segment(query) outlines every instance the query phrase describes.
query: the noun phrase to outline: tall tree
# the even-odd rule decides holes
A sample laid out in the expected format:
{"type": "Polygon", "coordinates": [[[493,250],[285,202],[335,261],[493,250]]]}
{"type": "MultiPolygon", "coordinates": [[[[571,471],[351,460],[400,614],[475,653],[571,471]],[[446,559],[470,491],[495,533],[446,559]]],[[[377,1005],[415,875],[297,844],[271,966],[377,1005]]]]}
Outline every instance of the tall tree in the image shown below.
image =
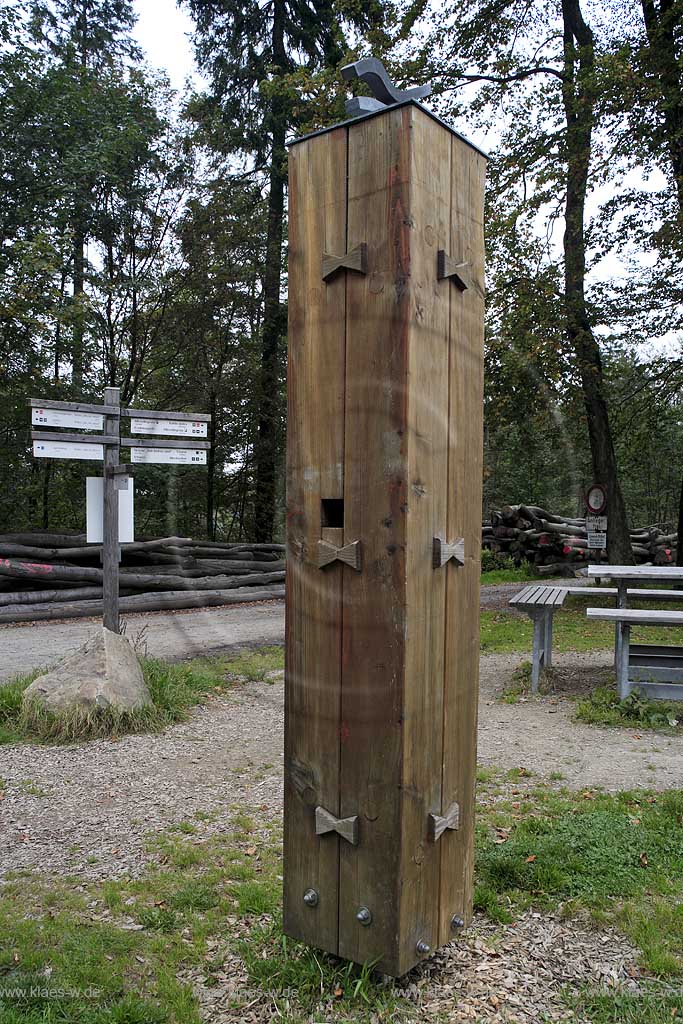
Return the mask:
{"type": "Polygon", "coordinates": [[[608,517],[607,549],[610,562],[628,564],[633,560],[626,509],[619,477],[607,401],[601,354],[588,311],[585,292],[586,268],[585,219],[593,134],[596,121],[596,105],[598,85],[596,80],[594,35],[583,16],[579,0],[562,0],[563,45],[562,98],[565,117],[566,185],[564,246],[565,313],[567,334],[577,357],[584,397],[595,478],[606,485],[608,517]]]}
{"type": "MultiPolygon", "coordinates": [[[[200,68],[209,76],[213,90],[208,104],[219,107],[223,134],[222,147],[226,153],[253,155],[256,168],[266,171],[268,196],[266,254],[263,275],[263,307],[261,364],[258,386],[259,422],[255,450],[255,539],[262,542],[271,538],[276,504],[277,472],[282,438],[281,349],[286,329],[282,292],[284,219],[286,180],[286,142],[287,132],[300,126],[307,117],[307,99],[316,94],[310,76],[319,70],[336,66],[344,55],[344,41],[337,12],[332,0],[272,0],[267,5],[255,0],[239,3],[229,0],[183,0],[196,20],[195,47],[200,68]]],[[[356,9],[352,20],[361,27],[376,25],[380,20],[381,0],[373,0],[362,9],[356,9]]]]}
{"type": "Polygon", "coordinates": [[[86,325],[86,247],[91,231],[93,207],[100,168],[92,153],[103,139],[108,144],[106,129],[108,108],[95,101],[102,96],[102,78],[138,54],[128,33],[136,20],[130,0],[35,0],[31,4],[31,28],[34,39],[51,54],[57,86],[63,97],[66,119],[56,125],[61,158],[66,169],[71,171],[68,194],[70,232],[72,239],[71,269],[72,291],[71,343],[72,387],[76,396],[83,392],[85,359],[84,340],[86,325]]]}
{"type": "MultiPolygon", "coordinates": [[[[627,563],[632,560],[626,511],[621,488],[608,409],[601,353],[596,334],[600,314],[587,297],[586,195],[597,179],[593,149],[594,134],[599,120],[600,80],[593,33],[582,12],[580,0],[491,0],[464,0],[456,23],[444,25],[439,13],[431,9],[438,24],[422,54],[425,74],[435,77],[440,91],[450,97],[445,106],[451,115],[467,112],[501,131],[500,114],[504,104],[505,115],[501,139],[491,167],[492,191],[508,192],[518,220],[546,220],[547,229],[546,261],[550,266],[558,259],[553,240],[554,225],[563,216],[563,322],[583,396],[594,476],[607,487],[609,500],[608,552],[611,560],[627,563]],[[479,85],[472,101],[463,105],[461,89],[472,82],[479,85]]],[[[514,280],[518,263],[514,236],[512,247],[502,254],[505,274],[514,280]]]]}

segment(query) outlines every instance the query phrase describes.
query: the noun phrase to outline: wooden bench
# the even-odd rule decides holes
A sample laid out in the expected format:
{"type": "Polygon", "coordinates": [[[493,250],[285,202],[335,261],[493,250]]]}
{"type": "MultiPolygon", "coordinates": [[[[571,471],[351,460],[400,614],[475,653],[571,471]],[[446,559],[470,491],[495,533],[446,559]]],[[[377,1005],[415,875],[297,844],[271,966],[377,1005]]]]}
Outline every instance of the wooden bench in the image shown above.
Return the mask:
{"type": "MultiPolygon", "coordinates": [[[[531,690],[534,695],[538,691],[541,669],[552,666],[552,641],[554,612],[563,605],[567,597],[586,595],[594,597],[617,597],[619,588],[613,588],[590,586],[556,586],[533,584],[524,588],[510,600],[509,604],[515,606],[529,615],[534,624],[532,656],[531,690]]],[[[644,600],[683,600],[683,591],[636,588],[628,588],[628,597],[644,600]]]]}
{"type": "MultiPolygon", "coordinates": [[[[608,608],[596,608],[588,607],[587,618],[614,622],[618,628],[620,640],[616,667],[619,696],[623,700],[634,690],[642,690],[646,696],[656,699],[683,700],[683,647],[642,644],[630,644],[630,630],[632,625],[683,626],[683,611],[675,611],[658,609],[608,608]]],[[[682,594],[676,591],[679,601],[682,594]]]]}
{"type": "Polygon", "coordinates": [[[527,613],[533,621],[534,627],[533,639],[531,684],[532,694],[537,692],[539,683],[541,668],[552,667],[552,643],[553,615],[556,608],[562,606],[567,595],[567,588],[538,585],[532,585],[525,588],[508,602],[527,613]]]}

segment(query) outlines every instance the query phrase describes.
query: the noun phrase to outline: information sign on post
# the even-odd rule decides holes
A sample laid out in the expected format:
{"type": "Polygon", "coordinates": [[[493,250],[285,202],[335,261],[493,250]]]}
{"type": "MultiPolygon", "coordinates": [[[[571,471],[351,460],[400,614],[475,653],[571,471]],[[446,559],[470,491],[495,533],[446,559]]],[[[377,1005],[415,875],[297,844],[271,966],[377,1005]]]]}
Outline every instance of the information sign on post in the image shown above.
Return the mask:
{"type": "Polygon", "coordinates": [[[90,444],[74,442],[48,441],[33,441],[33,455],[37,458],[64,459],[71,459],[87,461],[104,461],[104,446],[100,444],[90,444]]]}
{"type": "Polygon", "coordinates": [[[602,484],[594,483],[588,489],[585,500],[586,508],[586,524],[588,548],[595,551],[605,550],[607,546],[607,517],[604,513],[607,505],[607,494],[606,489],[602,484]]]}
{"type": "Polygon", "coordinates": [[[205,465],[207,461],[206,451],[195,449],[137,448],[131,446],[131,463],[136,464],[197,465],[205,465]]]}
{"type": "Polygon", "coordinates": [[[120,544],[134,541],[133,510],[133,482],[130,478],[131,466],[119,464],[120,446],[130,447],[132,462],[137,464],[206,465],[206,450],[211,443],[196,438],[206,435],[211,417],[205,414],[126,409],[120,408],[120,388],[105,388],[104,405],[30,399],[32,425],[36,426],[69,428],[77,430],[99,430],[100,434],[32,431],[33,453],[35,458],[68,459],[104,462],[103,478],[88,478],[87,541],[102,543],[103,589],[103,625],[114,632],[119,632],[119,578],[120,544]],[[145,433],[158,436],[176,434],[189,440],[180,440],[122,437],[120,427],[121,416],[131,418],[131,433],[145,433]]]}
{"type": "Polygon", "coordinates": [[[71,412],[63,410],[57,410],[46,408],[32,408],[32,425],[37,426],[47,426],[66,427],[91,430],[102,430],[104,419],[102,415],[84,412],[71,412]]]}
{"type": "Polygon", "coordinates": [[[170,419],[157,419],[147,418],[143,419],[132,417],[131,422],[131,434],[145,434],[165,436],[207,437],[207,423],[199,421],[185,421],[170,419]]]}

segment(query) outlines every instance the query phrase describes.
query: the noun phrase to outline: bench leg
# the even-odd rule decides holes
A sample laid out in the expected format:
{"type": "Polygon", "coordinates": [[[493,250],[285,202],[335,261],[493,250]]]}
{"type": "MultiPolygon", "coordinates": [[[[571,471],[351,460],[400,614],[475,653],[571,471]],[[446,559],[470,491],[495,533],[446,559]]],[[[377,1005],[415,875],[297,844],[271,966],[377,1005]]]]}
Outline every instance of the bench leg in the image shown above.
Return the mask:
{"type": "Polygon", "coordinates": [[[545,614],[545,626],[544,649],[544,664],[546,668],[552,667],[552,648],[553,626],[553,609],[548,609],[545,614]]]}
{"type": "Polygon", "coordinates": [[[543,613],[536,612],[533,616],[534,627],[532,661],[531,688],[532,695],[538,692],[540,676],[540,670],[545,658],[545,625],[543,613]]]}
{"type": "MultiPolygon", "coordinates": [[[[619,668],[621,661],[621,645],[622,635],[620,625],[618,621],[615,625],[615,671],[619,672],[619,668]]],[[[627,582],[619,580],[617,586],[618,591],[616,604],[617,608],[623,608],[627,607],[627,582]]]]}
{"type": "Polygon", "coordinates": [[[617,670],[617,678],[619,697],[623,700],[628,696],[629,690],[628,672],[629,664],[630,624],[623,622],[616,624],[619,631],[619,640],[617,670]]]}

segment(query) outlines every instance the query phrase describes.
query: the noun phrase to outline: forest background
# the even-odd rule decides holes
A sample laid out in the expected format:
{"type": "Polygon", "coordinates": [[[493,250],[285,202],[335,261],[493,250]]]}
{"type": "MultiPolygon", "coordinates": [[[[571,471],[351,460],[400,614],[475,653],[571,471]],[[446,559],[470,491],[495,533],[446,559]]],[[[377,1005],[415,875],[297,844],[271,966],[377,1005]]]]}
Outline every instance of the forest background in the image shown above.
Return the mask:
{"type": "Polygon", "coordinates": [[[399,84],[433,83],[432,110],[490,149],[487,207],[487,285],[484,516],[502,504],[526,501],[565,515],[582,515],[585,489],[593,479],[608,484],[611,560],[629,561],[628,524],[674,527],[683,515],[683,302],[683,0],[510,0],[464,0],[452,11],[430,1],[181,0],[194,25],[192,44],[203,85],[176,92],[163,72],[148,65],[133,38],[135,12],[129,0],[0,0],[0,531],[83,528],[86,464],[32,459],[27,397],[99,401],[105,385],[121,386],[123,404],[211,413],[211,450],[207,468],[147,467],[136,476],[136,532],[141,536],[178,534],[233,541],[282,539],[284,515],[287,139],[345,118],[340,66],[365,54],[380,56],[399,84]]]}

